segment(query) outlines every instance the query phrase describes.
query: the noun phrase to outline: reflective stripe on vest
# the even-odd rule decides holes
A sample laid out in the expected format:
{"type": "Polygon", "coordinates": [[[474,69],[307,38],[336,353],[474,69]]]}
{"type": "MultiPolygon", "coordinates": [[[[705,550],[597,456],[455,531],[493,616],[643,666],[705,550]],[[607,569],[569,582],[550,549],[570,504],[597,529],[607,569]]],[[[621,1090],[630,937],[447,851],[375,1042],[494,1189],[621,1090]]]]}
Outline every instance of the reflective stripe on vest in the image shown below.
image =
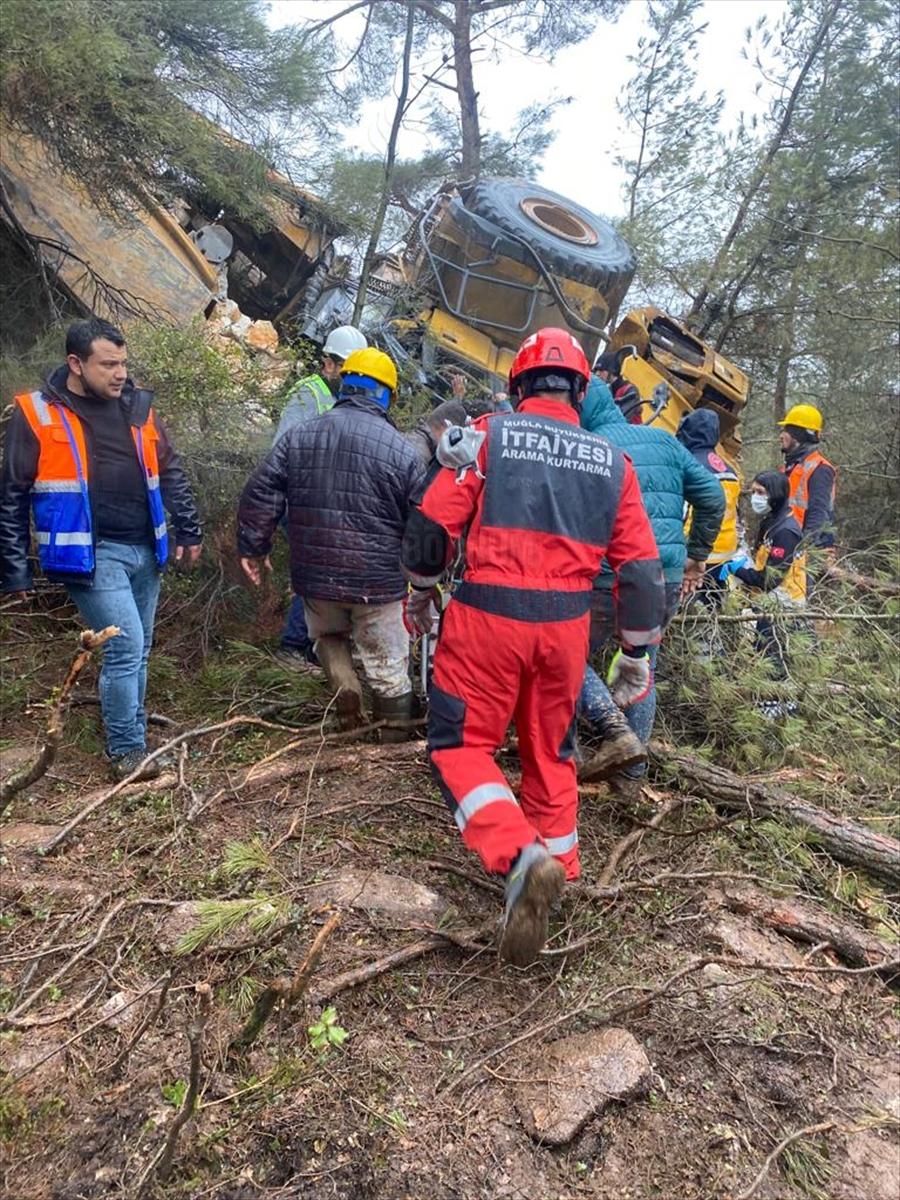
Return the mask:
{"type": "Polygon", "coordinates": [[[305,377],[299,381],[298,388],[307,387],[313,394],[315,401],[317,415],[321,415],[333,407],[335,398],[327,384],[318,374],[305,377]]]}
{"type": "MultiPolygon", "coordinates": [[[[15,398],[39,444],[38,467],[30,492],[41,567],[45,572],[90,577],[95,567],[94,535],[88,485],[89,464],[82,421],[72,411],[37,392],[19,395],[15,398]]],[[[153,530],[154,547],[158,566],[163,567],[168,555],[168,538],[160,488],[157,448],[158,436],[151,409],[144,427],[130,427],[144,478],[153,530]]]]}
{"type": "MultiPolygon", "coordinates": [[[[813,473],[819,466],[824,465],[834,468],[819,451],[814,450],[787,471],[790,493],[788,502],[791,513],[803,529],[805,522],[809,496],[809,481],[813,473]]],[[[836,479],[832,489],[830,502],[833,516],[836,479]]]]}
{"type": "Polygon", "coordinates": [[[719,532],[707,560],[710,563],[720,563],[731,559],[737,550],[738,544],[737,510],[740,493],[740,482],[733,478],[720,478],[719,481],[725,497],[725,510],[719,532]]]}

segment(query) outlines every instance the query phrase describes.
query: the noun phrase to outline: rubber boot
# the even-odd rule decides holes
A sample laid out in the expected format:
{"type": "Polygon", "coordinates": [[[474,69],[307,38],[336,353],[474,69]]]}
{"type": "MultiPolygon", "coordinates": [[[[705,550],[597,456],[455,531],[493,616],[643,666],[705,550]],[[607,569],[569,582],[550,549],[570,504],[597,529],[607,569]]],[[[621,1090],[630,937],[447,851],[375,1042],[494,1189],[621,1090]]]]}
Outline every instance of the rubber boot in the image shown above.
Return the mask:
{"type": "Polygon", "coordinates": [[[347,639],[339,636],[327,635],[316,640],[315,647],[316,655],[327,676],[330,685],[337,697],[335,702],[340,730],[350,730],[362,724],[362,687],[353,665],[350,644],[347,639]]]}
{"type": "MultiPolygon", "coordinates": [[[[399,696],[388,698],[373,694],[373,714],[376,721],[383,720],[397,722],[408,721],[412,718],[413,694],[412,690],[399,696]]],[[[403,742],[409,739],[410,731],[406,729],[388,728],[382,728],[380,732],[381,742],[390,744],[403,742]]]]}
{"type": "Polygon", "coordinates": [[[597,752],[582,766],[578,769],[578,777],[581,782],[596,782],[605,780],[628,767],[645,762],[647,757],[645,748],[636,734],[632,731],[623,714],[617,713],[605,718],[601,729],[603,740],[597,752]]]}
{"type": "Polygon", "coordinates": [[[526,966],[536,959],[548,939],[549,911],[562,894],[565,883],[565,869],[541,843],[533,843],[522,850],[507,878],[505,923],[500,945],[500,957],[515,965],[526,966]]]}

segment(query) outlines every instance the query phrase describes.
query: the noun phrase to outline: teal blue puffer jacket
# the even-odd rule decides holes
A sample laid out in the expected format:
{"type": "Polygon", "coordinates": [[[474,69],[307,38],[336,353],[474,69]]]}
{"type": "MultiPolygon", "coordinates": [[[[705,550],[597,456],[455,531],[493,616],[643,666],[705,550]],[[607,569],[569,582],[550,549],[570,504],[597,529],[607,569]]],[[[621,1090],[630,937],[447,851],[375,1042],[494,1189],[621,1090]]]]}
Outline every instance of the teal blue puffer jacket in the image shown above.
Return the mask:
{"type": "MultiPolygon", "coordinates": [[[[606,384],[594,377],[589,384],[583,406],[581,420],[582,427],[605,438],[631,458],[637,475],[645,505],[654,532],[666,582],[679,583],[682,579],[686,557],[705,561],[717,536],[724,512],[724,496],[717,479],[665,430],[651,426],[629,425],[616,405],[606,384]],[[691,505],[694,512],[688,546],[683,533],[685,502],[691,505]]],[[[605,563],[597,586],[612,587],[613,575],[605,563]]]]}

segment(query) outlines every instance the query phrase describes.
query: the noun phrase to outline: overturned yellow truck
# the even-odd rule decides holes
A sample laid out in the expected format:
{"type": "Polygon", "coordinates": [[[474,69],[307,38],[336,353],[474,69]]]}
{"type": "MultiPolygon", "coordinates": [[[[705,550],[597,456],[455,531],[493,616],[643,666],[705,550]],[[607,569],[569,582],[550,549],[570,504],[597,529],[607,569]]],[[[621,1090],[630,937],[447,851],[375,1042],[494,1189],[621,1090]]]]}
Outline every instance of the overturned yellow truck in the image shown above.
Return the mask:
{"type": "Polygon", "coordinates": [[[16,235],[29,237],[44,266],[78,308],[124,323],[136,317],[182,325],[210,314],[217,301],[230,297],[251,320],[264,319],[283,324],[302,319],[305,308],[315,302],[332,265],[339,228],[325,213],[319,199],[275,171],[269,172],[268,227],[261,231],[231,214],[204,211],[202,205],[182,197],[165,207],[149,198],[116,216],[99,211],[83,187],[49,163],[41,143],[26,136],[0,136],[0,176],[7,204],[0,212],[0,218],[16,235]]]}
{"type": "Polygon", "coordinates": [[[384,331],[390,348],[412,355],[436,382],[460,369],[488,392],[503,388],[513,356],[524,336],[547,324],[567,327],[580,339],[591,361],[602,347],[624,351],[622,374],[637,386],[643,399],[643,419],[675,432],[682,415],[696,407],[713,407],[721,419],[721,454],[734,464],[740,455],[740,417],[749,395],[749,377],[676,320],[653,306],[631,310],[619,321],[618,312],[634,276],[636,261],[627,243],[607,221],[579,205],[536,184],[513,178],[484,178],[467,185],[451,185],[439,192],[414,222],[402,253],[384,260],[378,272],[384,288],[413,312],[390,320],[384,331]]]}
{"type": "MultiPolygon", "coordinates": [[[[721,454],[734,464],[740,455],[739,421],[750,390],[747,376],[672,317],[654,307],[636,309],[617,319],[637,266],[631,248],[604,218],[545,188],[520,179],[486,177],[468,184],[447,184],[426,204],[410,229],[402,253],[383,257],[372,280],[375,303],[366,309],[366,329],[440,396],[451,372],[461,371],[487,394],[504,388],[514,353],[526,334],[549,324],[570,328],[593,360],[600,347],[624,351],[622,373],[637,386],[644,401],[643,419],[674,431],[685,412],[697,407],[713,407],[721,417],[721,454]]],[[[267,229],[255,229],[232,214],[209,212],[183,198],[166,207],[150,202],[117,220],[99,211],[82,188],[48,164],[40,144],[26,137],[0,138],[0,174],[7,203],[0,217],[33,240],[43,263],[81,308],[121,321],[137,316],[181,324],[212,313],[227,296],[249,320],[270,320],[281,330],[323,339],[331,327],[349,321],[355,289],[336,250],[342,231],[315,196],[271,171],[267,229]]]]}

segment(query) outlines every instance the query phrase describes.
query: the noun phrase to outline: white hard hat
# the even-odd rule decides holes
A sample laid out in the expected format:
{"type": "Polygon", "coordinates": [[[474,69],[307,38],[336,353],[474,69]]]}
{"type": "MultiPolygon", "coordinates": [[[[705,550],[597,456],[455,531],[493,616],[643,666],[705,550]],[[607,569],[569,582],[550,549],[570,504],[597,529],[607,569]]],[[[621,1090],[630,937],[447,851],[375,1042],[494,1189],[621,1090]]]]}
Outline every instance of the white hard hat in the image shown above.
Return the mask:
{"type": "Polygon", "coordinates": [[[368,345],[366,337],[355,327],[348,325],[343,325],[332,330],[325,342],[323,350],[324,354],[344,360],[354,351],[366,349],[368,345]]]}

